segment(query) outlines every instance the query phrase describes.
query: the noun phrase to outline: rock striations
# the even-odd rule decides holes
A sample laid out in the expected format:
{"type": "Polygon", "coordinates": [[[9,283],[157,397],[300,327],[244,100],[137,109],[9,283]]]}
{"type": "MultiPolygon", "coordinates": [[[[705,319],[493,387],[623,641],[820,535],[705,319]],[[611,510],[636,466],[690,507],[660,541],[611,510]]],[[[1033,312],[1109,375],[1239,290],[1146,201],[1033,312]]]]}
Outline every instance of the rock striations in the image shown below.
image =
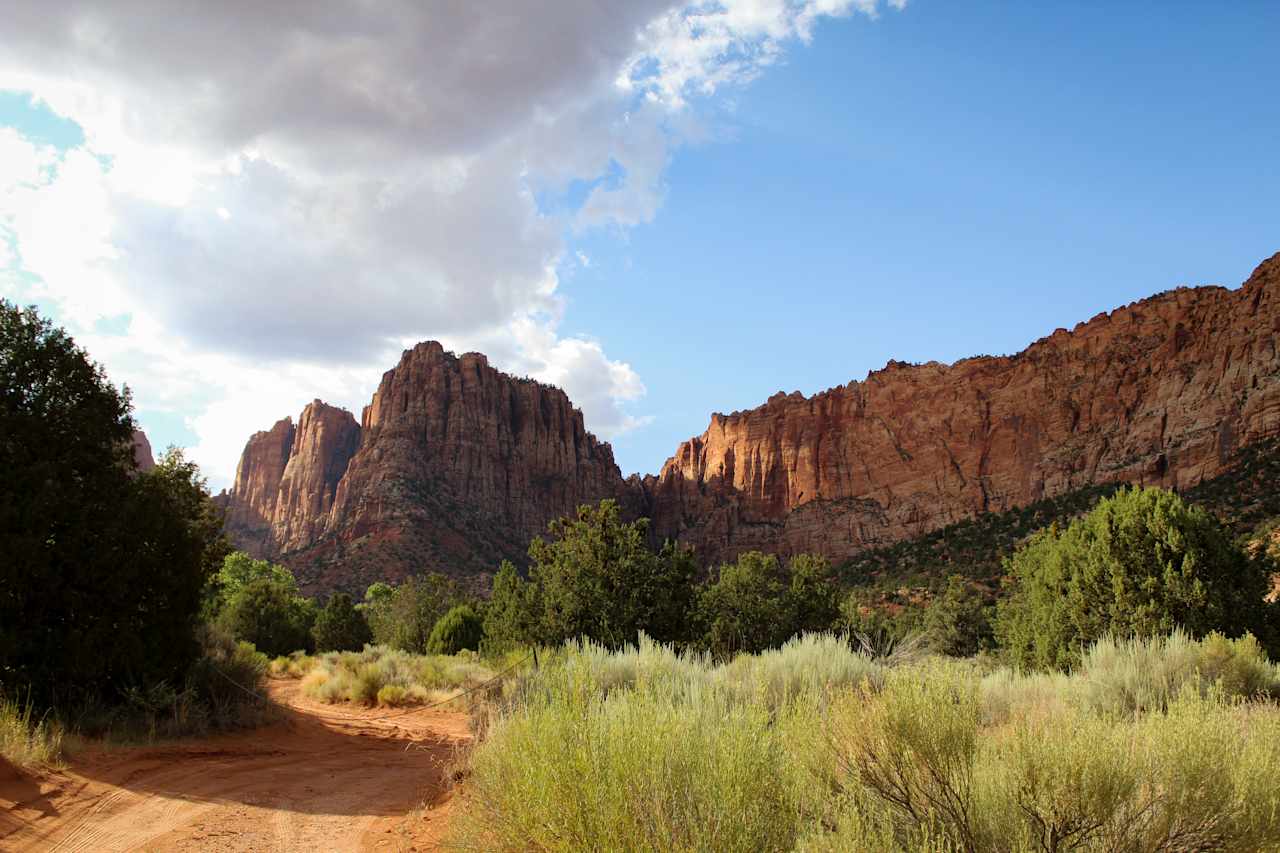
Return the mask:
{"type": "Polygon", "coordinates": [[[290,563],[309,589],[362,589],[368,582],[434,569],[477,580],[495,569],[500,558],[520,559],[530,538],[581,502],[616,496],[632,513],[651,516],[655,538],[677,538],[696,547],[704,563],[756,548],[783,553],[817,551],[838,559],[991,510],[1007,509],[1093,483],[1125,480],[1184,488],[1222,472],[1236,448],[1280,432],[1280,258],[1279,254],[1260,266],[1242,289],[1180,287],[1043,338],[1015,356],[970,358],[951,365],[892,363],[864,379],[812,396],[777,394],[756,410],[713,416],[706,433],[683,444],[656,477],[622,479],[609,447],[584,430],[582,415],[559,389],[499,373],[478,353],[457,357],[430,341],[405,352],[398,366],[386,374],[358,426],[351,414],[316,401],[305,409],[296,428],[288,418],[249,439],[232,491],[219,497],[228,512],[228,530],[240,547],[290,563]]]}
{"type": "Polygon", "coordinates": [[[457,356],[430,341],[404,352],[399,365],[385,374],[358,426],[351,414],[316,401],[305,409],[295,429],[288,418],[249,439],[232,490],[222,497],[233,541],[253,553],[280,559],[293,567],[307,588],[348,588],[359,592],[369,582],[435,569],[476,579],[495,570],[501,558],[522,559],[529,539],[545,530],[548,521],[573,510],[578,504],[606,497],[626,498],[626,490],[609,446],[585,431],[582,415],[560,389],[497,372],[480,353],[457,356]]]}
{"type": "Polygon", "coordinates": [[[809,397],[777,394],[757,410],[715,416],[702,436],[687,441],[646,486],[656,534],[695,544],[704,560],[721,559],[751,547],[780,552],[816,551],[839,560],[862,549],[910,537],[989,510],[1001,511],[1097,482],[1124,481],[1184,488],[1222,471],[1237,447],[1280,432],[1280,362],[1275,344],[1280,328],[1280,257],[1262,263],[1242,289],[1180,288],[1100,315],[1068,332],[1062,328],[1014,356],[968,358],[952,365],[891,363],[865,379],[809,397]]]}

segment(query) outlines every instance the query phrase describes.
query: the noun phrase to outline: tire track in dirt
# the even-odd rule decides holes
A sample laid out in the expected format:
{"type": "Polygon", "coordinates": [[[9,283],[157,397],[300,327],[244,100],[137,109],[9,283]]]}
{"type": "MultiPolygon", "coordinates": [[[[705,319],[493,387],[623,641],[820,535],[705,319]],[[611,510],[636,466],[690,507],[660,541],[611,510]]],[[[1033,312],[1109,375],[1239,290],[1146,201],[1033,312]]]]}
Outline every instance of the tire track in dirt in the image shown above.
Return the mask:
{"type": "Polygon", "coordinates": [[[99,749],[76,756],[65,770],[0,774],[0,850],[101,851],[427,850],[437,846],[450,812],[447,769],[470,738],[466,714],[426,709],[379,721],[380,712],[344,706],[340,710],[302,698],[296,681],[272,681],[268,691],[284,709],[284,721],[252,731],[149,748],[99,749]]]}

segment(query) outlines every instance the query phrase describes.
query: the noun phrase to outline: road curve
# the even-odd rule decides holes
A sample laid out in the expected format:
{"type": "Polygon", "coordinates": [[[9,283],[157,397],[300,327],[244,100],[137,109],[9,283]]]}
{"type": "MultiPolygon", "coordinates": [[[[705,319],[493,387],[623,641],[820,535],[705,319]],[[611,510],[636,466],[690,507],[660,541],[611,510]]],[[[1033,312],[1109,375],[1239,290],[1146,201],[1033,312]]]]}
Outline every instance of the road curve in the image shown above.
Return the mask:
{"type": "Polygon", "coordinates": [[[465,713],[420,710],[386,718],[387,711],[318,704],[299,695],[298,682],[274,680],[268,685],[272,697],[283,709],[283,721],[253,731],[149,747],[85,750],[61,770],[30,773],[0,763],[0,849],[46,851],[373,851],[428,850],[437,846],[449,815],[448,769],[470,737],[465,713]]]}

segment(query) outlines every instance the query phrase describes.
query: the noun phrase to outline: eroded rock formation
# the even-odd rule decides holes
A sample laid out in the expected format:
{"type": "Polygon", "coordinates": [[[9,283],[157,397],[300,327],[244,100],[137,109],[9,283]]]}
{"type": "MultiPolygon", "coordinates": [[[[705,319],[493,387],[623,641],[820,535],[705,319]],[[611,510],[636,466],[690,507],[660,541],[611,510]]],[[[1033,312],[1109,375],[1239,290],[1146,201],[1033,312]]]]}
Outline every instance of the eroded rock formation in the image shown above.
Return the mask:
{"type": "Polygon", "coordinates": [[[646,487],[656,532],[695,545],[705,561],[726,558],[749,547],[781,552],[817,551],[838,559],[862,549],[912,536],[989,510],[1004,510],[1092,483],[1119,480],[1183,488],[1221,472],[1237,447],[1280,432],[1280,364],[1275,345],[1280,326],[1280,258],[1279,254],[1260,266],[1242,289],[1180,288],[1097,316],[1069,331],[1062,328],[1014,356],[971,358],[949,365],[892,363],[866,378],[810,397],[777,394],[756,410],[714,415],[704,435],[685,442],[646,487]]]}
{"type": "Polygon", "coordinates": [[[222,497],[236,544],[291,564],[309,589],[362,589],[368,582],[436,569],[481,582],[503,558],[519,559],[549,520],[602,497],[621,498],[630,514],[651,516],[656,538],[677,538],[696,547],[703,562],[727,559],[750,547],[782,553],[817,551],[836,559],[937,528],[987,510],[1004,510],[1096,482],[1128,481],[1184,488],[1222,472],[1236,448],[1280,432],[1280,260],[1279,254],[1260,266],[1243,288],[1179,288],[1055,332],[1014,356],[969,358],[950,365],[892,363],[866,378],[810,397],[779,393],[751,411],[713,415],[706,433],[683,443],[657,476],[622,480],[610,448],[585,430],[581,414],[560,389],[499,373],[479,354],[452,355],[432,341],[412,348],[384,378],[357,426],[351,414],[316,401],[303,412],[296,429],[288,418],[249,439],[233,490],[222,497]]]}
{"type": "Polygon", "coordinates": [[[477,352],[457,356],[428,341],[405,352],[398,366],[385,374],[358,426],[350,414],[317,401],[302,412],[296,432],[288,419],[249,439],[233,489],[223,500],[228,510],[228,525],[238,546],[290,563],[307,586],[361,589],[374,579],[399,579],[410,573],[439,569],[465,578],[491,574],[503,558],[521,559],[531,537],[544,532],[548,521],[573,510],[579,503],[627,494],[610,448],[585,430],[581,414],[560,389],[498,372],[477,352]]]}
{"type": "Polygon", "coordinates": [[[138,471],[145,474],[155,468],[155,462],[151,445],[145,433],[139,429],[133,429],[133,458],[138,471]]]}

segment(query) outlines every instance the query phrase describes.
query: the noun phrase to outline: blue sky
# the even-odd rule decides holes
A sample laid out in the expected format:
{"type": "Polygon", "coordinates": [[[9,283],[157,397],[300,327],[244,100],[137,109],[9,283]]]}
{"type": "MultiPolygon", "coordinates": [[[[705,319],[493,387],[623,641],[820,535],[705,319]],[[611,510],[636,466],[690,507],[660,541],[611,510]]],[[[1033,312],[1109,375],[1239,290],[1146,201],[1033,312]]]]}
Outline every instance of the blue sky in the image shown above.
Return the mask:
{"type": "MultiPolygon", "coordinates": [[[[182,101],[180,56],[171,93],[155,85],[158,65],[130,69],[104,65],[79,80],[23,54],[0,59],[0,117],[29,144],[54,146],[50,169],[68,171],[77,150],[106,165],[67,197],[105,200],[104,215],[66,233],[106,235],[82,266],[62,271],[37,244],[18,251],[0,294],[41,304],[92,342],[91,349],[132,386],[153,445],[188,445],[221,486],[245,437],[317,395],[359,409],[401,345],[423,336],[490,353],[497,365],[564,385],[586,412],[589,427],[610,437],[623,472],[655,472],[681,441],[704,430],[711,412],[754,407],[778,390],[811,393],[864,376],[890,359],[921,361],[1013,352],[1057,328],[1179,284],[1239,284],[1259,261],[1280,249],[1280,116],[1276,109],[1280,5],[1272,3],[966,3],[850,4],[842,15],[805,22],[811,3],[744,0],[717,5],[713,26],[684,27],[693,12],[656,4],[629,22],[604,18],[540,61],[565,63],[553,81],[465,82],[456,101],[469,108],[455,133],[438,132],[443,100],[416,131],[396,114],[351,129],[336,97],[332,114],[281,99],[271,111],[229,96],[205,112],[182,101]],[[460,157],[470,158],[462,190],[405,190],[396,218],[295,215],[338,170],[406,187],[405,174],[454,174],[460,157]],[[77,86],[119,98],[138,112],[133,121],[113,125],[111,109],[69,92],[77,86]],[[100,291],[53,284],[55,276],[107,269],[100,291]],[[534,100],[558,119],[507,120],[512,105],[534,100]],[[185,111],[173,122],[136,105],[169,97],[185,111]],[[354,139],[377,149],[369,164],[346,162],[354,139]],[[515,167],[534,200],[498,180],[515,167]],[[698,50],[726,33],[730,48],[698,50]],[[634,81],[617,93],[618,67],[634,81]]],[[[201,85],[234,93],[234,70],[198,69],[201,85]]],[[[355,210],[363,198],[353,190],[320,210],[355,210]]],[[[418,59],[432,81],[442,58],[418,59]]],[[[75,52],[52,36],[45,53],[75,52]]],[[[9,241],[35,240],[15,224],[9,241]]]]}
{"type": "Polygon", "coordinates": [[[1177,284],[1239,284],[1259,261],[1280,249],[1280,62],[1280,4],[1074,4],[944,3],[919,0],[898,15],[826,23],[813,42],[735,97],[736,109],[723,120],[737,131],[732,141],[681,151],[668,175],[669,192],[659,217],[620,240],[602,234],[586,242],[593,265],[568,284],[570,331],[595,333],[644,377],[654,424],[614,442],[625,469],[654,470],[682,438],[705,430],[709,412],[753,407],[777,390],[814,392],[862,377],[888,360],[925,361],[1014,352],[1038,337],[1177,284]]]}

